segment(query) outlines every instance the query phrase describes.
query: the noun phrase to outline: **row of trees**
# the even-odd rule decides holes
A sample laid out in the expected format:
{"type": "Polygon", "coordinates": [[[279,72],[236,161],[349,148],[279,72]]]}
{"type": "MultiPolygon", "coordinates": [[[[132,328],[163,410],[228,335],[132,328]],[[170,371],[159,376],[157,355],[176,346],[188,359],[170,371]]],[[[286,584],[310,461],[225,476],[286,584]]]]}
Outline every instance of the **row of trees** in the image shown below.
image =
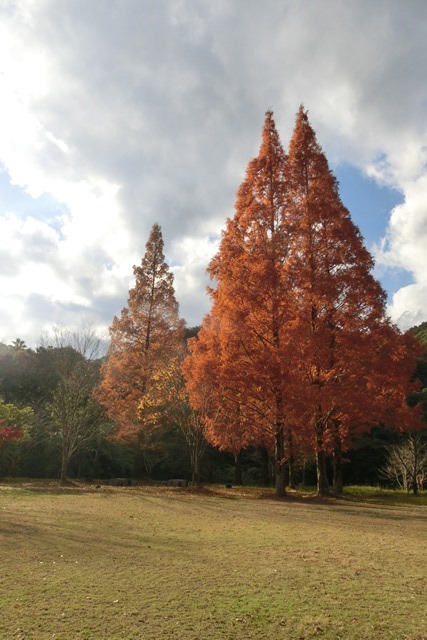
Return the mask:
{"type": "MultiPolygon", "coordinates": [[[[61,332],[35,350],[27,349],[21,340],[10,346],[0,345],[0,396],[4,401],[0,403],[0,476],[11,475],[58,478],[64,476],[92,479],[147,476],[159,480],[175,477],[196,478],[209,482],[232,482],[270,485],[272,477],[272,459],[265,447],[250,447],[235,455],[220,451],[205,441],[203,424],[198,413],[193,410],[187,420],[188,403],[182,404],[175,417],[169,411],[169,420],[157,426],[146,451],[137,450],[129,441],[125,444],[114,437],[114,427],[100,407],[93,412],[93,390],[99,382],[99,373],[85,386],[84,380],[77,384],[78,372],[83,373],[81,351],[88,352],[80,346],[89,342],[89,334],[81,335],[61,332]],[[64,417],[60,422],[55,419],[59,413],[64,417]],[[74,445],[71,453],[69,445],[72,441],[74,445]],[[75,407],[76,411],[66,410],[75,407]]],[[[345,455],[344,476],[348,483],[386,483],[414,489],[414,478],[421,488],[426,478],[426,440],[422,433],[406,436],[375,426],[372,431],[356,439],[352,449],[345,455]]],[[[303,456],[296,460],[293,477],[295,482],[313,484],[315,475],[311,456],[303,456]]],[[[417,375],[427,388],[426,359],[419,359],[417,375]]],[[[90,369],[97,368],[102,360],[89,358],[90,369]]],[[[423,398],[420,391],[410,401],[416,402],[423,398]]],[[[186,336],[194,335],[195,331],[186,329],[186,336]]]]}
{"type": "Polygon", "coordinates": [[[134,474],[156,475],[160,451],[169,448],[177,458],[186,445],[195,483],[201,480],[201,460],[214,454],[212,447],[229,452],[238,472],[240,463],[257,458],[261,475],[267,482],[269,461],[273,459],[277,495],[315,462],[318,494],[328,492],[328,469],[333,471],[334,491],[341,491],[343,454],[376,424],[402,432],[421,429],[421,405],[426,401],[419,388],[420,379],[425,388],[421,358],[414,376],[415,363],[422,350],[414,332],[403,335],[385,317],[385,294],[372,275],[373,261],[340,198],[338,187],[302,107],[298,114],[288,154],[283,151],[271,112],[267,112],[258,156],[251,161],[237,196],[235,215],[228,219],[217,254],[208,267],[212,282],[212,311],[204,319],[200,332],[187,329],[179,316],[172,275],[165,261],[161,228],[154,224],[140,266],[134,267],[135,285],[129,292],[128,306],[113,320],[107,357],[101,359],[93,332],[59,332],[33,352],[20,341],[3,349],[3,363],[15,363],[9,371],[3,364],[0,348],[0,396],[21,410],[29,406],[34,413],[33,443],[55,445],[60,455],[61,478],[68,476],[69,464],[86,452],[94,469],[108,444],[118,457],[131,450],[135,456],[134,474]],[[16,380],[16,362],[26,363],[16,380]]]}
{"type": "MultiPolygon", "coordinates": [[[[159,480],[175,477],[191,478],[191,468],[195,482],[202,472],[206,481],[228,481],[232,476],[232,458],[215,450],[207,444],[196,415],[186,403],[175,402],[176,413],[168,412],[168,419],[157,420],[156,426],[138,447],[133,438],[120,434],[95,396],[100,380],[100,369],[102,362],[101,343],[90,328],[74,332],[61,328],[53,334],[45,337],[36,349],[28,349],[23,340],[17,338],[12,345],[0,344],[0,476],[19,476],[63,478],[106,479],[114,477],[148,477],[159,480]],[[200,469],[202,455],[205,465],[200,469]]],[[[253,461],[247,460],[254,470],[249,478],[256,481],[256,454],[253,461]]],[[[185,336],[192,336],[197,329],[185,329],[185,336]]]]}
{"type": "Polygon", "coordinates": [[[0,390],[2,401],[0,405],[0,418],[11,430],[3,440],[3,460],[11,473],[15,472],[27,445],[36,450],[36,456],[43,448],[50,454],[54,451],[60,455],[60,476],[62,480],[66,479],[70,462],[74,454],[96,437],[112,429],[103,408],[93,397],[93,392],[99,382],[99,354],[100,342],[91,331],[71,332],[61,328],[51,336],[45,338],[36,350],[27,349],[24,341],[17,339],[10,348],[0,344],[0,390]],[[17,446],[5,446],[14,441],[17,446]]]}
{"type": "Polygon", "coordinates": [[[304,111],[301,106],[287,156],[282,148],[271,112],[266,114],[259,155],[249,163],[245,179],[238,192],[235,215],[227,223],[218,253],[210,264],[209,272],[216,285],[211,292],[213,305],[184,365],[191,401],[195,407],[201,408],[200,384],[210,386],[216,413],[206,415],[208,433],[219,445],[237,450],[248,445],[259,444],[275,448],[277,494],[284,493],[283,464],[310,449],[316,458],[318,491],[321,496],[327,492],[326,456],[333,455],[335,471],[335,490],[341,490],[341,458],[354,436],[378,421],[402,430],[420,427],[418,416],[411,414],[406,401],[418,346],[411,336],[403,336],[386,318],[384,292],[372,275],[373,261],[339,196],[338,187],[304,111]]]}
{"type": "Polygon", "coordinates": [[[145,456],[161,425],[176,419],[194,439],[194,433],[238,457],[241,451],[253,446],[275,451],[276,494],[283,495],[285,462],[290,470],[290,484],[297,460],[313,457],[316,461],[318,493],[323,496],[328,490],[326,459],[332,456],[335,491],[342,490],[342,454],[361,433],[380,423],[401,431],[422,427],[417,405],[411,410],[406,401],[420,345],[411,334],[402,335],[386,316],[384,292],[372,275],[373,261],[340,198],[337,185],[305,113],[301,107],[287,156],[282,148],[271,111],[266,114],[259,155],[249,163],[245,179],[238,192],[235,215],[227,222],[220,247],[208,270],[214,283],[210,291],[213,303],[211,312],[204,318],[200,333],[189,344],[190,354],[185,354],[184,327],[174,295],[172,275],[164,261],[162,236],[158,224],[153,227],[142,264],[134,269],[136,283],[129,296],[129,304],[112,323],[110,346],[97,396],[117,427],[117,436],[134,442],[145,456]]]}

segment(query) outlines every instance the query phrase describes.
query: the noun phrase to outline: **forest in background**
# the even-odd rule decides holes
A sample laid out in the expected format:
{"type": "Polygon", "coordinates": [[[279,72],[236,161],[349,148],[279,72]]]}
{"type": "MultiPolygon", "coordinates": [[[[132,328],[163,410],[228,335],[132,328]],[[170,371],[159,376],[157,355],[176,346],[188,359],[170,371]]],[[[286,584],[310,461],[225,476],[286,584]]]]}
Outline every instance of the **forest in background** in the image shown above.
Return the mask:
{"type": "MultiPolygon", "coordinates": [[[[67,346],[52,345],[28,349],[23,340],[17,339],[10,345],[0,344],[0,395],[4,404],[12,404],[21,410],[27,408],[26,415],[20,417],[12,416],[12,423],[21,426],[24,437],[14,440],[3,441],[0,427],[0,477],[60,478],[62,460],[63,434],[55,427],[52,414],[54,405],[67,397],[58,392],[65,371],[71,372],[79,360],[91,369],[94,376],[85,391],[88,400],[92,386],[98,384],[101,359],[86,361],[72,344],[76,336],[66,331],[67,346]]],[[[68,478],[92,481],[121,477],[139,480],[165,481],[171,478],[192,479],[191,450],[179,423],[172,422],[158,430],[156,442],[142,456],[136,446],[119,442],[113,438],[114,426],[99,406],[98,413],[91,414],[93,422],[84,428],[84,440],[76,441],[77,448],[70,456],[68,478]]],[[[372,423],[372,429],[358,438],[346,453],[343,468],[344,484],[365,484],[387,486],[398,486],[398,478],[387,477],[383,472],[388,456],[388,447],[405,442],[407,435],[372,423]]],[[[200,481],[207,483],[257,484],[266,486],[273,485],[273,463],[267,450],[261,447],[253,447],[243,451],[238,457],[206,443],[200,466],[200,481]]],[[[426,347],[425,357],[419,359],[414,374],[421,382],[423,389],[420,394],[427,420],[427,322],[411,330],[426,347]]],[[[316,481],[315,460],[307,458],[299,463],[296,470],[296,484],[314,485],[316,481]]],[[[71,387],[68,397],[72,406],[77,402],[77,387],[71,387]]],[[[198,332],[197,327],[186,329],[186,337],[192,337],[198,332]]],[[[425,429],[422,436],[427,440],[425,429]]],[[[327,470],[331,479],[331,468],[327,470]]]]}
{"type": "Polygon", "coordinates": [[[271,112],[266,113],[259,155],[249,163],[245,179],[238,191],[234,218],[227,220],[218,253],[210,263],[212,308],[199,327],[188,329],[179,315],[171,271],[165,261],[161,228],[154,224],[140,265],[134,267],[135,285],[129,292],[128,306],[111,322],[108,355],[101,357],[99,341],[90,329],[74,332],[60,328],[33,351],[19,338],[10,346],[0,344],[0,474],[42,477],[105,479],[116,477],[160,480],[181,476],[195,483],[210,482],[274,484],[278,495],[300,483],[317,485],[319,495],[342,492],[343,483],[394,483],[416,491],[423,487],[427,459],[425,435],[426,401],[426,323],[402,335],[386,316],[384,292],[371,274],[373,261],[340,198],[337,185],[305,113],[301,107],[287,154],[282,148],[271,112]]]}

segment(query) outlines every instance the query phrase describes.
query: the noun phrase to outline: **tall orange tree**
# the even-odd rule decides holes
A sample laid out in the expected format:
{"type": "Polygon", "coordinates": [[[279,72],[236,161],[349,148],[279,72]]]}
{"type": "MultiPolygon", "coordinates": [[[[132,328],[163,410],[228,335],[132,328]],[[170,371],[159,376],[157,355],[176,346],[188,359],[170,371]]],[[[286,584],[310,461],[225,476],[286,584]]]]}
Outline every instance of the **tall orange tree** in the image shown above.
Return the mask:
{"type": "Polygon", "coordinates": [[[372,274],[373,259],[365,247],[360,233],[340,199],[337,182],[318,143],[305,111],[300,107],[290,145],[287,163],[289,213],[295,223],[292,240],[291,262],[293,289],[294,324],[291,338],[299,357],[295,372],[304,400],[303,411],[299,419],[309,427],[317,464],[318,493],[322,495],[327,491],[325,460],[327,455],[348,445],[349,436],[372,424],[374,420],[392,422],[394,426],[402,426],[409,409],[404,402],[415,360],[413,347],[387,319],[385,308],[386,295],[372,274]]]}
{"type": "Polygon", "coordinates": [[[174,387],[174,376],[179,374],[179,364],[182,357],[184,324],[180,317],[173,284],[173,275],[164,259],[164,245],[160,226],[154,223],[146,247],[146,251],[140,265],[134,267],[135,285],[129,292],[128,306],[123,309],[120,317],[115,317],[110,330],[111,340],[106,360],[102,368],[102,381],[97,391],[97,397],[106,408],[109,416],[117,426],[117,437],[128,442],[136,443],[141,452],[149,449],[152,436],[161,424],[167,413],[174,387]]]}
{"type": "Polygon", "coordinates": [[[311,447],[316,458],[318,494],[327,493],[326,457],[348,446],[352,436],[380,421],[400,428],[410,425],[411,419],[405,400],[415,353],[413,347],[387,319],[385,309],[385,294],[372,274],[373,261],[358,230],[340,199],[337,182],[318,143],[305,111],[300,108],[287,157],[283,152],[271,113],[266,114],[259,155],[249,163],[245,179],[238,192],[235,217],[227,222],[218,253],[210,264],[209,273],[216,283],[212,293],[213,305],[184,365],[188,391],[195,406],[200,402],[198,386],[209,381],[214,399],[215,414],[208,417],[207,433],[213,443],[232,450],[251,444],[274,445],[276,458],[276,492],[283,494],[283,462],[299,449],[311,447]]]}
{"type": "Polygon", "coordinates": [[[292,386],[289,363],[289,297],[292,293],[288,277],[289,248],[293,232],[293,222],[289,215],[285,169],[286,159],[271,112],[267,112],[262,133],[262,141],[258,156],[249,163],[244,181],[238,191],[234,218],[228,219],[218,252],[207,269],[216,286],[211,291],[213,306],[210,314],[204,321],[199,335],[190,345],[191,352],[184,366],[190,397],[197,408],[199,400],[198,386],[209,381],[216,402],[210,405],[214,413],[208,422],[207,434],[212,443],[236,450],[249,444],[265,444],[275,449],[277,494],[282,494],[284,490],[283,470],[285,458],[285,443],[292,420],[290,414],[292,386]]]}

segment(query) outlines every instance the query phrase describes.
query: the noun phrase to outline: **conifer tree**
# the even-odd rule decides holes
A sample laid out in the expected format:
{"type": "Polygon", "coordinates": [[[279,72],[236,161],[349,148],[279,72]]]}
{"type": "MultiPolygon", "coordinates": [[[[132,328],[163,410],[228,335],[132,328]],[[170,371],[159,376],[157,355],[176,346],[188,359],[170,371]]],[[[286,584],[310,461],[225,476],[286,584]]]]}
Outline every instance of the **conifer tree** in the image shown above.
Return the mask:
{"type": "Polygon", "coordinates": [[[283,494],[283,463],[287,457],[291,463],[296,451],[311,447],[317,462],[318,494],[323,495],[328,491],[325,463],[327,455],[335,454],[337,476],[341,451],[349,445],[352,436],[378,422],[401,428],[418,425],[418,418],[410,415],[405,400],[414,363],[414,344],[390,323],[385,312],[385,294],[372,274],[373,261],[339,196],[338,187],[302,106],[298,114],[288,156],[283,153],[271,112],[266,114],[259,155],[249,163],[245,179],[238,192],[235,216],[227,222],[218,253],[210,264],[209,271],[217,286],[211,291],[213,305],[184,365],[190,399],[196,407],[200,400],[198,385],[209,382],[213,400],[207,422],[207,435],[214,444],[233,451],[248,445],[274,446],[276,458],[276,493],[283,494]]]}
{"type": "Polygon", "coordinates": [[[228,220],[218,252],[207,270],[217,286],[211,291],[213,306],[210,315],[203,322],[201,331],[190,347],[191,353],[184,367],[190,396],[197,407],[198,398],[197,385],[209,379],[216,402],[211,404],[214,412],[208,425],[207,435],[214,444],[238,451],[249,444],[264,444],[275,448],[276,470],[276,490],[280,496],[284,491],[283,468],[285,457],[284,445],[289,417],[290,379],[288,361],[288,313],[290,289],[286,274],[286,265],[293,226],[287,215],[287,202],[285,168],[286,158],[277,133],[272,113],[267,111],[262,134],[262,142],[258,156],[249,163],[244,181],[238,191],[234,217],[228,220]]]}
{"type": "Polygon", "coordinates": [[[361,235],[339,197],[338,184],[331,172],[302,106],[298,113],[287,162],[289,214],[295,222],[292,251],[294,323],[291,338],[299,354],[296,373],[304,400],[304,412],[299,418],[310,427],[311,439],[317,462],[318,493],[323,496],[327,491],[325,456],[335,451],[336,455],[347,445],[350,434],[368,427],[375,419],[402,427],[408,409],[405,404],[405,398],[414,364],[414,348],[387,319],[385,307],[386,295],[372,274],[373,259],[365,247],[361,235]]]}
{"type": "Polygon", "coordinates": [[[150,446],[150,436],[159,426],[166,415],[172,392],[174,376],[179,374],[179,365],[182,355],[184,326],[179,314],[173,286],[173,276],[165,262],[163,250],[164,245],[160,225],[154,224],[147,242],[145,255],[139,267],[134,266],[135,285],[129,292],[128,306],[122,310],[120,318],[115,317],[110,330],[111,341],[106,361],[102,369],[103,378],[97,393],[99,400],[106,406],[109,416],[118,426],[117,436],[127,441],[137,443],[141,451],[150,446]]]}

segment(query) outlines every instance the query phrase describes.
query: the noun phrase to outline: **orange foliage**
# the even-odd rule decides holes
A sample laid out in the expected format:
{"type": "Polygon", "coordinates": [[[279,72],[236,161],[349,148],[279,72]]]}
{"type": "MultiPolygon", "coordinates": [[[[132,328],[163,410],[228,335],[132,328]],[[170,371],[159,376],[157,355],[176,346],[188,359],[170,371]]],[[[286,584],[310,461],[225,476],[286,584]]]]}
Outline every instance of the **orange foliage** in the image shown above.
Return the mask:
{"type": "Polygon", "coordinates": [[[283,462],[286,456],[285,445],[302,448],[309,444],[317,457],[319,492],[325,491],[324,458],[337,446],[345,448],[354,434],[379,421],[400,428],[417,425],[417,416],[411,415],[405,401],[416,353],[413,346],[386,318],[384,292],[372,275],[373,261],[356,226],[339,198],[338,185],[301,106],[287,157],[282,149],[271,112],[266,114],[259,155],[249,163],[245,179],[238,192],[234,217],[228,220],[218,253],[209,266],[209,272],[216,285],[211,291],[213,305],[197,338],[190,342],[190,354],[183,366],[191,402],[197,408],[201,401],[200,389],[209,385],[212,402],[207,422],[207,435],[214,444],[234,451],[251,444],[276,445],[276,492],[283,492],[283,462]]]}
{"type": "Polygon", "coordinates": [[[164,261],[162,233],[159,225],[155,224],[148,239],[145,255],[139,267],[134,267],[135,285],[129,292],[128,307],[123,309],[120,318],[115,317],[110,330],[111,341],[107,358],[102,368],[102,381],[97,391],[97,398],[107,409],[108,415],[118,426],[117,437],[129,441],[138,441],[144,429],[157,427],[163,418],[171,395],[171,379],[179,373],[179,361],[183,348],[183,321],[179,319],[178,309],[173,286],[173,275],[164,261]]]}
{"type": "Polygon", "coordinates": [[[197,384],[209,382],[216,400],[216,408],[208,423],[207,435],[213,443],[236,451],[250,444],[276,444],[279,492],[283,491],[281,470],[284,457],[284,439],[290,416],[291,372],[289,366],[289,337],[287,328],[291,320],[289,312],[291,290],[287,276],[285,263],[292,234],[293,225],[288,215],[285,169],[286,158],[278,137],[271,112],[265,119],[259,155],[249,163],[245,180],[238,191],[235,217],[228,220],[217,256],[211,262],[209,272],[217,287],[212,292],[213,307],[210,315],[205,320],[198,336],[189,347],[191,352],[184,369],[192,402],[197,406],[198,400],[197,384]]]}
{"type": "MultiPolygon", "coordinates": [[[[296,221],[292,257],[295,325],[292,330],[292,338],[298,353],[297,367],[305,404],[304,422],[310,425],[314,450],[321,457],[332,450],[338,436],[342,447],[348,445],[349,434],[365,429],[375,420],[398,427],[404,426],[395,418],[408,419],[410,413],[405,401],[415,360],[413,347],[387,319],[385,308],[386,295],[372,275],[373,261],[356,226],[339,198],[338,187],[302,107],[298,114],[287,163],[289,206],[296,221]]],[[[318,480],[324,482],[323,470],[318,468],[318,480]]]]}

